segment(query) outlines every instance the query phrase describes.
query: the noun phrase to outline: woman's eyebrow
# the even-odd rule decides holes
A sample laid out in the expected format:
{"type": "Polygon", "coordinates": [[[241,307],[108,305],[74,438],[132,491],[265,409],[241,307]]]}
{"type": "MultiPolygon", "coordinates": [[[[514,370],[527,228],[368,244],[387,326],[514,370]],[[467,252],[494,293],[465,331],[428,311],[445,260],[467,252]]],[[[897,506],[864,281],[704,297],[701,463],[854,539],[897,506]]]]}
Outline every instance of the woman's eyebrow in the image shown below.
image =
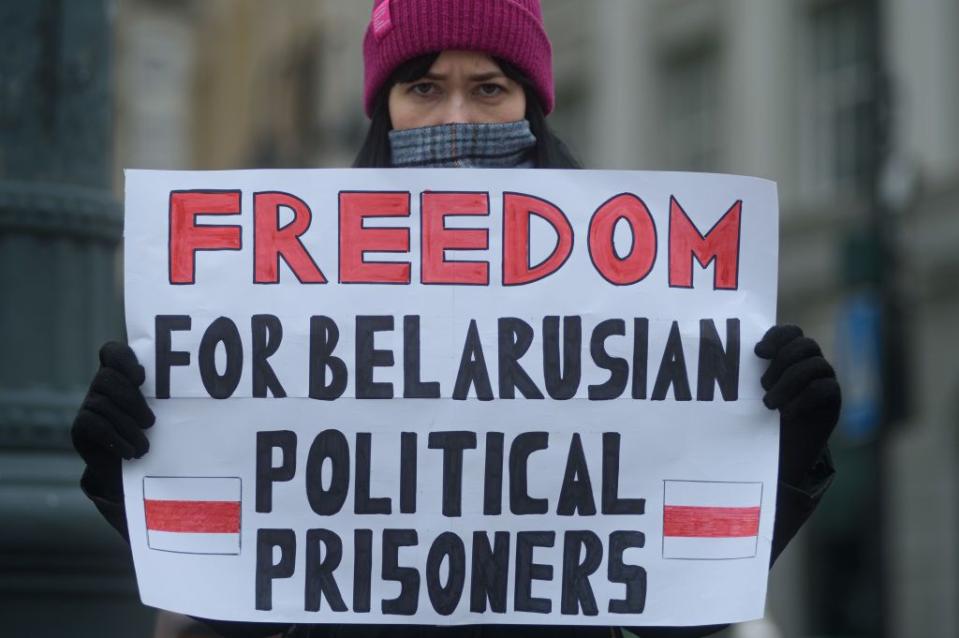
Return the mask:
{"type": "Polygon", "coordinates": [[[486,73],[471,75],[468,79],[475,82],[482,82],[498,78],[506,77],[503,73],[499,71],[492,71],[486,73]]]}
{"type": "MultiPolygon", "coordinates": [[[[467,76],[467,80],[474,82],[483,82],[493,79],[505,77],[505,74],[500,71],[491,71],[489,72],[476,74],[467,76]]],[[[448,79],[448,75],[431,72],[428,72],[420,78],[435,81],[444,81],[448,79]]]]}

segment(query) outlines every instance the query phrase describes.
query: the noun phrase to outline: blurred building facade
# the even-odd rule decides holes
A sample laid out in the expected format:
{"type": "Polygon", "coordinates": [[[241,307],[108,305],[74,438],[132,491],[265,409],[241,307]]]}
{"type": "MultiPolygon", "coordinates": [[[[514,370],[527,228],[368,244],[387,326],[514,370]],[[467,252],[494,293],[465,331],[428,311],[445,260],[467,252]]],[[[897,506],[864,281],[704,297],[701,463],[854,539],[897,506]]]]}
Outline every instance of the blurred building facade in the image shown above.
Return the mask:
{"type": "MultiPolygon", "coordinates": [[[[756,175],[778,181],[781,201],[780,322],[795,322],[819,340],[842,373],[847,409],[833,445],[840,474],[816,518],[773,569],[768,614],[783,636],[959,636],[959,412],[959,334],[953,328],[959,303],[959,75],[954,68],[959,56],[959,2],[942,0],[542,0],[554,45],[558,99],[551,123],[589,168],[700,170],[756,175]],[[869,349],[884,337],[893,347],[869,349]]],[[[228,169],[232,168],[348,166],[363,136],[361,38],[369,13],[369,1],[319,0],[124,0],[108,6],[113,39],[114,125],[108,133],[115,199],[122,193],[122,168],[228,169]]],[[[111,533],[64,483],[60,485],[97,549],[111,533]]],[[[70,358],[79,371],[93,367],[67,346],[50,356],[70,358]]],[[[136,605],[128,580],[110,590],[129,605],[136,605]]],[[[77,463],[60,454],[58,476],[80,471],[77,463]]],[[[118,293],[118,278],[109,272],[96,274],[104,288],[118,293]]],[[[52,428],[67,432],[70,410],[60,410],[52,428]]],[[[85,375],[77,373],[71,397],[79,397],[85,375]]],[[[80,349],[88,359],[99,333],[80,349]]]]}
{"type": "Polygon", "coordinates": [[[122,209],[113,195],[113,22],[110,4],[102,0],[74,3],[43,1],[24,3],[5,0],[0,1],[0,330],[0,590],[0,634],[45,637],[58,635],[97,636],[104,617],[114,626],[149,631],[153,613],[137,605],[130,558],[118,536],[106,529],[77,486],[81,464],[70,443],[69,426],[96,365],[96,346],[121,331],[117,251],[122,233],[122,209]]]}

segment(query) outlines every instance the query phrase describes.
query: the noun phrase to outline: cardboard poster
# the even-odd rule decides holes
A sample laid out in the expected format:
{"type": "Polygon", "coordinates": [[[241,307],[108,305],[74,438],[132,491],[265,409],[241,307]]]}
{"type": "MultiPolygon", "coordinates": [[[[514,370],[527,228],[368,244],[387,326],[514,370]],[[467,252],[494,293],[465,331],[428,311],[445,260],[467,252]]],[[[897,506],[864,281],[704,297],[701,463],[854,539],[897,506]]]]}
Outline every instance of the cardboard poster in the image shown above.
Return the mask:
{"type": "Polygon", "coordinates": [[[157,418],[148,455],[124,466],[126,510],[140,590],[146,604],[206,618],[295,623],[697,625],[747,620],[763,615],[775,506],[779,415],[762,407],[759,378],[765,366],[752,349],[776,317],[778,213],[776,184],[755,178],[685,173],[447,169],[439,170],[308,170],[209,172],[126,171],[125,313],[130,343],[148,374],[143,390],[157,418]]]}

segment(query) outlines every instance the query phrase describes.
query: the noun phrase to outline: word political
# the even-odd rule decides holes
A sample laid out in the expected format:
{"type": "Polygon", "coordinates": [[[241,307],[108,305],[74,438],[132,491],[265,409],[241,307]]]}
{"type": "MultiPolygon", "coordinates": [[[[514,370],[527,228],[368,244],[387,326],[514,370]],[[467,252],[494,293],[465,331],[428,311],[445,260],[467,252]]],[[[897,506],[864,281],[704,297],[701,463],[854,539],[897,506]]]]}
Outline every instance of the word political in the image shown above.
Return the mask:
{"type": "MultiPolygon", "coordinates": [[[[675,401],[693,400],[679,323],[671,322],[651,389],[648,395],[650,323],[646,317],[631,319],[631,357],[616,357],[607,350],[608,339],[627,335],[627,322],[623,319],[601,320],[585,335],[581,316],[545,316],[541,323],[542,377],[534,379],[522,362],[534,341],[535,327],[516,317],[498,318],[496,352],[485,352],[476,319],[471,319],[466,329],[459,363],[451,377],[452,393],[443,393],[450,381],[423,380],[420,366],[422,346],[419,314],[402,316],[402,391],[398,393],[392,382],[374,380],[374,370],[395,366],[395,351],[375,347],[376,334],[396,331],[398,322],[393,315],[355,315],[352,327],[355,347],[348,355],[337,348],[341,329],[334,319],[320,314],[309,318],[308,397],[332,401],[345,395],[351,372],[355,399],[420,398],[467,400],[472,392],[481,401],[522,398],[567,400],[577,395],[583,376],[583,338],[589,339],[590,364],[607,372],[608,378],[602,383],[588,385],[587,396],[590,400],[610,400],[626,395],[633,399],[665,400],[671,388],[675,401]]],[[[233,396],[243,378],[244,347],[238,326],[231,318],[218,317],[205,328],[195,358],[190,351],[172,349],[173,334],[193,329],[190,315],[156,315],[155,320],[156,398],[170,398],[171,369],[195,365],[207,395],[221,400],[233,396]],[[217,351],[223,350],[225,365],[218,366],[217,351]]],[[[740,319],[732,318],[725,321],[725,339],[721,339],[713,319],[699,320],[696,401],[713,401],[717,385],[724,401],[738,400],[740,360],[740,319]]],[[[251,397],[287,397],[283,382],[269,360],[281,347],[283,328],[280,319],[272,314],[251,316],[251,397]]]]}
{"type": "MultiPolygon", "coordinates": [[[[503,432],[486,432],[484,452],[479,453],[476,431],[434,431],[427,434],[427,451],[418,450],[418,432],[401,432],[396,495],[371,495],[373,432],[356,432],[352,445],[343,431],[327,428],[313,438],[303,468],[297,468],[297,433],[287,430],[263,431],[256,434],[256,513],[267,515],[274,511],[273,486],[298,480],[304,487],[305,503],[317,516],[331,521],[345,511],[358,517],[393,515],[395,523],[375,532],[355,517],[352,529],[334,531],[326,526],[297,531],[289,528],[259,528],[256,537],[255,598],[257,610],[272,610],[274,582],[298,577],[302,585],[304,610],[317,613],[325,606],[334,612],[370,613],[372,593],[391,589],[378,583],[399,582],[399,595],[379,601],[383,615],[416,615],[422,583],[434,612],[450,616],[465,598],[471,612],[504,614],[510,611],[549,614],[553,608],[553,598],[534,595],[534,581],[556,581],[560,614],[595,616],[600,610],[590,578],[620,584],[622,597],[611,597],[604,606],[609,613],[638,614],[644,611],[647,587],[646,570],[623,557],[627,550],[645,547],[645,534],[637,530],[634,517],[601,539],[587,523],[562,533],[549,530],[495,531],[495,520],[507,510],[516,517],[556,517],[644,516],[646,499],[620,495],[620,433],[604,432],[600,448],[589,453],[602,458],[600,477],[591,478],[582,437],[575,432],[570,440],[563,476],[557,475],[557,498],[529,494],[529,457],[550,447],[550,433],[535,430],[508,436],[503,432]],[[401,524],[403,514],[408,524],[417,520],[419,492],[417,455],[425,452],[442,457],[441,514],[448,520],[463,517],[463,500],[482,493],[482,512],[494,527],[425,535],[401,524]],[[464,485],[464,456],[481,453],[485,459],[481,485],[464,485]],[[401,548],[413,548],[428,543],[428,551],[407,550],[407,560],[401,560],[401,548]],[[344,600],[343,582],[352,582],[352,602],[344,600]],[[306,554],[297,562],[297,547],[306,554]],[[594,482],[599,486],[599,498],[594,493],[594,482]],[[605,557],[606,569],[598,573],[605,557]],[[381,557],[375,569],[374,556],[381,557]]],[[[437,503],[426,510],[440,510],[437,503]]]]}

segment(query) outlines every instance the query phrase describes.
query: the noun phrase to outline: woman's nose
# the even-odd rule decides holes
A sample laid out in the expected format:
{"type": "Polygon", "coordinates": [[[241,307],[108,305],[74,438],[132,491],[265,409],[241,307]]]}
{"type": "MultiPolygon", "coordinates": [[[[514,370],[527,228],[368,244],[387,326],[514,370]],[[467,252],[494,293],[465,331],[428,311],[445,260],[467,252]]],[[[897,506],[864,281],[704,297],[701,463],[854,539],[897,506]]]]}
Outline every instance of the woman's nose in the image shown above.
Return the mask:
{"type": "Polygon", "coordinates": [[[445,105],[441,117],[441,124],[464,123],[476,123],[476,113],[466,97],[454,94],[450,96],[445,105]]]}

